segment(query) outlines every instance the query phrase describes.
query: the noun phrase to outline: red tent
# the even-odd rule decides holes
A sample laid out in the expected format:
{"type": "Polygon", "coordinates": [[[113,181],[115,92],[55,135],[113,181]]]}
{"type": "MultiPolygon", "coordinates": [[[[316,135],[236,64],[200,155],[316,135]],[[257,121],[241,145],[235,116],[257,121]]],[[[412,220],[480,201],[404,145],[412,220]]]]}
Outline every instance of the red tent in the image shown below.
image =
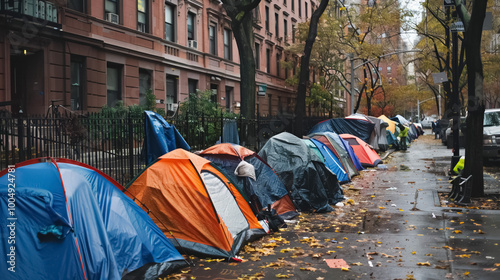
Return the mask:
{"type": "Polygon", "coordinates": [[[349,134],[340,134],[340,137],[347,141],[351,146],[353,148],[354,152],[361,162],[362,166],[367,167],[373,167],[377,165],[382,162],[382,161],[376,152],[365,142],[359,138],[353,135],[349,134]]]}

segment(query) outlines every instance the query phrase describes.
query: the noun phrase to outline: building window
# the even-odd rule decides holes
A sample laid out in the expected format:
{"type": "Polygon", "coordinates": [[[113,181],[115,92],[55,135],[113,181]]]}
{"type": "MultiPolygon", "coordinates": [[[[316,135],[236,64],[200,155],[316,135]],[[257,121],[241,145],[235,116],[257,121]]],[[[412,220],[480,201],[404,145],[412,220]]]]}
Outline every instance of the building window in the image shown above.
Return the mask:
{"type": "Polygon", "coordinates": [[[292,43],[295,43],[295,24],[292,24],[292,43]]]}
{"type": "Polygon", "coordinates": [[[211,84],[211,87],[210,88],[212,92],[211,97],[212,98],[210,98],[213,103],[215,103],[219,104],[219,101],[217,100],[218,94],[218,85],[216,84],[211,84]]]}
{"type": "Polygon", "coordinates": [[[167,4],[165,4],[165,39],[169,41],[174,42],[175,40],[175,6],[167,4]]]}
{"type": "Polygon", "coordinates": [[[231,87],[227,87],[226,85],[225,92],[226,90],[225,103],[226,111],[228,112],[232,112],[232,106],[231,106],[233,98],[233,88],[231,87]]]}
{"type": "Polygon", "coordinates": [[[287,25],[287,21],[288,20],[284,19],[284,40],[286,43],[288,34],[287,25]]]}
{"type": "Polygon", "coordinates": [[[137,19],[137,30],[143,32],[149,32],[149,26],[148,21],[149,23],[148,12],[148,4],[147,0],[137,0],[137,12],[138,10],[137,19]]]}
{"type": "Polygon", "coordinates": [[[391,68],[389,65],[387,68],[387,74],[391,74],[391,68]]]}
{"type": "Polygon", "coordinates": [[[276,55],[276,76],[278,76],[279,78],[280,74],[280,64],[281,56],[278,52],[276,55]]]}
{"type": "Polygon", "coordinates": [[[85,11],[86,4],[86,0],[68,0],[67,3],[67,7],[70,9],[84,13],[86,10],[85,11]]]}
{"type": "Polygon", "coordinates": [[[278,36],[279,32],[279,14],[277,13],[275,13],[275,32],[276,38],[280,37],[278,36]]]}
{"type": "Polygon", "coordinates": [[[291,7],[292,11],[295,11],[295,1],[297,0],[291,0],[291,7]]]}
{"type": "Polygon", "coordinates": [[[189,93],[197,93],[198,85],[198,80],[192,79],[188,79],[188,87],[189,93]]]}
{"type": "Polygon", "coordinates": [[[266,72],[269,73],[270,73],[270,69],[271,67],[270,68],[271,61],[270,63],[271,57],[271,51],[270,49],[266,49],[266,72]]]}
{"type": "Polygon", "coordinates": [[[224,58],[228,60],[232,60],[232,37],[231,30],[227,29],[224,29],[224,58]]]}
{"type": "Polygon", "coordinates": [[[301,16],[301,7],[302,5],[301,0],[298,0],[298,14],[300,18],[301,16]]]}
{"type": "Polygon", "coordinates": [[[211,22],[209,28],[209,53],[213,55],[217,55],[217,50],[216,45],[217,39],[216,29],[217,31],[216,23],[211,22]]]}
{"type": "Polygon", "coordinates": [[[306,2],[304,2],[305,6],[305,17],[308,18],[308,3],[306,2]]]}
{"type": "Polygon", "coordinates": [[[152,89],[151,82],[151,71],[144,69],[139,69],[139,105],[142,106],[146,105],[146,95],[148,91],[152,89]]]}
{"type": "Polygon", "coordinates": [[[105,0],[105,13],[110,13],[117,14],[118,16],[119,12],[119,0],[105,0]]]}
{"type": "MultiPolygon", "coordinates": [[[[288,79],[289,77],[289,69],[287,68],[284,69],[285,75],[285,79],[288,79]]],[[[288,61],[288,56],[285,55],[285,63],[289,62],[288,61]]]]}
{"type": "Polygon", "coordinates": [[[178,77],[174,76],[167,75],[166,80],[166,108],[167,112],[169,111],[174,112],[176,108],[174,108],[174,104],[177,104],[177,78],[178,77]]]}
{"type": "Polygon", "coordinates": [[[121,89],[121,71],[122,67],[119,65],[108,63],[107,68],[107,105],[110,107],[114,107],[119,100],[122,100],[121,89]]]}
{"type": "Polygon", "coordinates": [[[85,59],[86,58],[72,55],[71,58],[70,73],[71,71],[71,110],[75,111],[78,110],[86,110],[86,92],[84,87],[86,79],[85,76],[85,59]]]}
{"type": "Polygon", "coordinates": [[[187,34],[188,40],[195,40],[195,22],[196,16],[194,13],[190,12],[188,12],[187,19],[187,34]]]}
{"type": "Polygon", "coordinates": [[[260,45],[259,43],[255,43],[255,61],[257,71],[259,68],[260,70],[260,45]]]}
{"type": "Polygon", "coordinates": [[[268,94],[268,116],[272,116],[272,95],[270,94],[268,94]]]}
{"type": "Polygon", "coordinates": [[[265,28],[268,33],[269,31],[269,15],[270,17],[269,11],[269,7],[267,6],[265,6],[265,28]]]}

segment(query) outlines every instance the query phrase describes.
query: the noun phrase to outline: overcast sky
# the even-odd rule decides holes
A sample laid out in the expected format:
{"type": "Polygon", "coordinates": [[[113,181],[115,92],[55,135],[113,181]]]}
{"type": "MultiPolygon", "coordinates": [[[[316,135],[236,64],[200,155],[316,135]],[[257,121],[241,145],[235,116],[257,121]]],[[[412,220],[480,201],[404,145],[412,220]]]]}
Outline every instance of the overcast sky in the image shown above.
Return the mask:
{"type": "MultiPolygon", "coordinates": [[[[403,9],[405,10],[409,10],[413,12],[413,17],[411,18],[410,19],[412,23],[411,26],[414,26],[420,22],[422,17],[422,13],[423,7],[422,9],[421,3],[425,1],[423,0],[400,0],[400,4],[403,9]]],[[[416,43],[415,41],[417,37],[417,34],[415,30],[409,30],[407,31],[401,31],[403,32],[402,37],[404,41],[408,44],[409,48],[412,48],[416,43]]]]}

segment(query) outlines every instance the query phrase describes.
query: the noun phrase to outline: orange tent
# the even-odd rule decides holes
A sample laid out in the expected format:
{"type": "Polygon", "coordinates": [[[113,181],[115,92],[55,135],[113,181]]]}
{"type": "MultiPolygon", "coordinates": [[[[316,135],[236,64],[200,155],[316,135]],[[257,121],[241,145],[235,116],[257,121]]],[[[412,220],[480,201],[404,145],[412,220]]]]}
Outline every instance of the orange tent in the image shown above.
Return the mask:
{"type": "Polygon", "coordinates": [[[339,136],[348,142],[361,163],[363,167],[373,167],[377,165],[382,162],[379,156],[368,144],[359,138],[353,135],[349,134],[340,134],[339,136]]]}
{"type": "Polygon", "coordinates": [[[232,258],[247,241],[251,241],[266,234],[259,222],[252,212],[248,204],[235,187],[226,177],[207,160],[182,149],[177,149],[160,157],[129,184],[127,189],[129,194],[138,199],[137,203],[146,208],[151,217],[167,237],[177,239],[172,241],[179,251],[201,256],[232,258]]]}

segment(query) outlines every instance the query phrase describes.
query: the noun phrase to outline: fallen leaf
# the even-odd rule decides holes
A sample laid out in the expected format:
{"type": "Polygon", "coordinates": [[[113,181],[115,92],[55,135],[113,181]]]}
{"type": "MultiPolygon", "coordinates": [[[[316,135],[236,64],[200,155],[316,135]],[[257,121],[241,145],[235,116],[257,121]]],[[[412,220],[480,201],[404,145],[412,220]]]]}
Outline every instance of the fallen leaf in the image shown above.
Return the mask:
{"type": "Polygon", "coordinates": [[[282,274],[278,274],[277,273],[276,278],[284,279],[282,278],[287,278],[288,280],[289,276],[289,275],[282,274]]]}
{"type": "Polygon", "coordinates": [[[498,269],[496,268],[485,268],[482,270],[487,271],[495,271],[498,269]]]}
{"type": "Polygon", "coordinates": [[[209,267],[205,267],[204,270],[211,270],[211,268],[209,267]]]}
{"type": "Polygon", "coordinates": [[[469,254],[463,254],[461,255],[457,255],[457,257],[464,258],[470,258],[471,255],[469,254]]]}
{"type": "Polygon", "coordinates": [[[386,207],[381,206],[378,208],[382,210],[387,208],[384,208],[386,207]]]}
{"type": "Polygon", "coordinates": [[[425,254],[425,256],[433,256],[433,254],[425,254]]]}
{"type": "Polygon", "coordinates": [[[500,263],[495,263],[494,266],[499,267],[500,267],[500,263]]]}
{"type": "Polygon", "coordinates": [[[460,234],[463,232],[460,230],[454,230],[453,232],[456,234],[460,234]]]}
{"type": "Polygon", "coordinates": [[[378,252],[368,252],[367,255],[378,255],[378,252]]]}
{"type": "Polygon", "coordinates": [[[464,272],[464,275],[467,276],[468,276],[470,272],[466,271],[468,272],[464,272]]]}
{"type": "Polygon", "coordinates": [[[414,251],[412,251],[412,255],[415,255],[417,253],[414,251]]]}
{"type": "Polygon", "coordinates": [[[435,268],[440,269],[447,269],[450,267],[448,266],[444,266],[436,265],[435,268]]]}
{"type": "Polygon", "coordinates": [[[318,269],[317,268],[311,267],[304,267],[306,268],[301,267],[300,270],[305,271],[310,271],[314,272],[318,269]]]}
{"type": "Polygon", "coordinates": [[[349,271],[349,268],[343,267],[340,269],[343,271],[349,271]]]}
{"type": "Polygon", "coordinates": [[[417,265],[422,266],[430,266],[431,265],[428,261],[426,262],[418,262],[417,265]]]}
{"type": "Polygon", "coordinates": [[[352,266],[360,266],[364,265],[360,262],[356,262],[358,263],[351,263],[352,266]]]}

